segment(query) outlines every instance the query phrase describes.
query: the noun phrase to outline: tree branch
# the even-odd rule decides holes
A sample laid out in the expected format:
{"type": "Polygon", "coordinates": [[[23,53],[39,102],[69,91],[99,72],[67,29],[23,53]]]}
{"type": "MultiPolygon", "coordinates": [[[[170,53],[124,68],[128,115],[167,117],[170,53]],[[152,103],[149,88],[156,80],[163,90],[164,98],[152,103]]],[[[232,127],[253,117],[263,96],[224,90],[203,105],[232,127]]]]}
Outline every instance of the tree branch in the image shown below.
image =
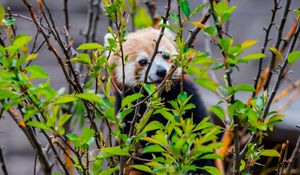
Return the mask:
{"type": "Polygon", "coordinates": [[[291,174],[291,171],[294,165],[297,158],[298,156],[299,158],[300,148],[300,136],[299,136],[295,147],[291,156],[289,160],[289,162],[287,168],[286,174],[289,175],[291,174]]]}
{"type": "MultiPolygon", "coordinates": [[[[271,30],[275,20],[276,14],[279,8],[279,0],[274,0],[274,6],[272,10],[272,14],[270,22],[268,26],[268,28],[263,28],[266,34],[265,33],[264,43],[261,49],[261,53],[263,53],[264,55],[267,46],[270,39],[269,37],[270,33],[271,30]]],[[[262,57],[259,61],[258,69],[256,77],[254,81],[254,87],[257,91],[258,89],[258,82],[261,75],[262,67],[262,57]]],[[[252,95],[252,98],[259,92],[255,91],[252,95]]]]}
{"type": "Polygon", "coordinates": [[[4,175],[8,175],[8,173],[4,159],[3,152],[4,147],[2,145],[0,148],[0,162],[2,170],[4,174],[4,175]]]}
{"type": "MultiPolygon", "coordinates": [[[[282,63],[280,67],[280,71],[278,75],[277,79],[273,88],[272,92],[268,98],[267,102],[262,115],[261,118],[264,119],[267,115],[268,113],[273,100],[279,88],[279,86],[283,77],[285,70],[286,67],[288,63],[288,54],[292,52],[293,51],[297,40],[299,35],[300,29],[300,25],[298,25],[297,29],[293,36],[293,40],[292,41],[287,54],[285,58],[283,63],[282,63]]],[[[298,18],[298,22],[299,24],[299,20],[298,18]]]]}
{"type": "MultiPolygon", "coordinates": [[[[291,0],[287,0],[286,3],[286,4],[282,18],[280,24],[278,31],[277,38],[275,45],[275,47],[278,51],[281,42],[282,40],[282,35],[283,31],[286,21],[288,14],[290,10],[289,10],[291,2],[291,0]]],[[[271,61],[269,65],[269,72],[264,85],[264,90],[267,90],[269,86],[270,82],[271,79],[274,71],[275,64],[276,54],[272,52],[272,57],[271,61]]]]}
{"type": "Polygon", "coordinates": [[[43,150],[41,145],[36,136],[31,128],[27,127],[22,118],[13,108],[9,108],[8,112],[12,118],[18,125],[24,133],[29,141],[36,152],[37,154],[43,170],[45,174],[46,175],[51,175],[51,164],[48,159],[47,156],[43,150]]]}
{"type": "MultiPolygon", "coordinates": [[[[201,30],[201,28],[196,26],[190,33],[188,37],[186,43],[185,41],[185,45],[189,48],[193,47],[193,44],[195,40],[197,35],[201,30]]],[[[207,22],[211,15],[209,12],[206,12],[202,18],[201,18],[199,22],[202,24],[205,24],[207,22]]]]}

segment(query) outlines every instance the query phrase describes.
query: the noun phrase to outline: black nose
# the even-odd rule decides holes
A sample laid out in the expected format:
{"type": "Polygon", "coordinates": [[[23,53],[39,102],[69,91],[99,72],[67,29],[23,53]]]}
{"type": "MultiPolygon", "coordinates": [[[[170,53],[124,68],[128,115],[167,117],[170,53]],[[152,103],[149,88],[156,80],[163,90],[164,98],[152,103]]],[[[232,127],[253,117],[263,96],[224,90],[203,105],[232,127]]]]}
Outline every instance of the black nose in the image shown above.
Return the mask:
{"type": "Polygon", "coordinates": [[[165,68],[161,66],[157,68],[156,75],[162,78],[164,78],[165,77],[167,72],[165,68]]]}

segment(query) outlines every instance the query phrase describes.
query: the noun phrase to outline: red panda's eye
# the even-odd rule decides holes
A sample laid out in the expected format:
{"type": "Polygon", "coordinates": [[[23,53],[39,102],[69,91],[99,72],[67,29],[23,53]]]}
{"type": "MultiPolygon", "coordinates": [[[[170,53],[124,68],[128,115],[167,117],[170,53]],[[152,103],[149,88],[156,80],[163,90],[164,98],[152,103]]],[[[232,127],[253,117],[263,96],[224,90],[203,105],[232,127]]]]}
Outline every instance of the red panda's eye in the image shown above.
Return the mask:
{"type": "Polygon", "coordinates": [[[171,59],[170,58],[170,55],[168,53],[164,52],[163,51],[162,56],[163,58],[167,60],[171,59]]]}
{"type": "Polygon", "coordinates": [[[139,60],[138,62],[140,66],[144,66],[148,64],[148,61],[145,59],[141,59],[143,60],[139,60]]]}

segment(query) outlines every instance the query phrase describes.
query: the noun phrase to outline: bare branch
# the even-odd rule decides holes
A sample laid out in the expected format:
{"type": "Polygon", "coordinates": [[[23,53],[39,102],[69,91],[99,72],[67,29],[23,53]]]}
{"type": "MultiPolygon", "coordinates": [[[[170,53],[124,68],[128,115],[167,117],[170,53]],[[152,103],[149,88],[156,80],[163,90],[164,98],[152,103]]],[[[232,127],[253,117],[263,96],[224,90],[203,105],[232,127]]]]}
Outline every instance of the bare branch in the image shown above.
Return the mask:
{"type": "MultiPolygon", "coordinates": [[[[145,73],[145,77],[144,81],[146,84],[148,76],[148,75],[152,65],[154,59],[158,53],[159,45],[163,36],[164,36],[165,27],[163,26],[162,25],[158,39],[156,40],[156,44],[154,50],[154,51],[150,59],[150,61],[148,65],[145,73]]],[[[168,0],[168,2],[166,8],[166,12],[163,18],[163,24],[166,24],[168,19],[170,15],[171,4],[171,0],[168,0]]]]}
{"type": "MultiPolygon", "coordinates": [[[[201,28],[199,27],[195,27],[190,33],[188,37],[186,43],[185,41],[185,45],[189,48],[193,47],[193,44],[195,40],[197,35],[201,30],[201,28]]],[[[201,18],[199,22],[202,24],[205,24],[207,22],[211,15],[209,12],[206,12],[202,18],[201,18]]]]}
{"type": "Polygon", "coordinates": [[[286,174],[289,175],[291,174],[291,171],[294,165],[297,158],[298,156],[299,158],[300,148],[300,136],[299,136],[295,147],[291,156],[289,160],[289,162],[287,166],[287,169],[286,174]]]}
{"type": "MultiPolygon", "coordinates": [[[[269,37],[270,33],[271,30],[275,20],[276,14],[279,8],[279,0],[274,0],[274,6],[272,10],[272,14],[270,22],[268,26],[265,30],[265,34],[264,43],[260,52],[264,54],[269,41],[269,37]]],[[[258,70],[257,75],[254,82],[254,88],[257,90],[259,78],[260,78],[262,69],[262,57],[259,61],[258,70]]],[[[259,92],[255,91],[252,95],[252,98],[259,92]]]]}
{"type": "Polygon", "coordinates": [[[51,175],[51,164],[48,159],[47,156],[43,150],[41,145],[33,131],[30,127],[27,127],[19,113],[18,113],[12,108],[11,107],[8,111],[8,112],[12,118],[18,125],[24,133],[29,141],[36,152],[37,154],[45,175],[51,175]]]}
{"type": "MultiPolygon", "coordinates": [[[[286,21],[288,14],[290,10],[289,10],[291,2],[291,0],[287,0],[286,3],[283,15],[281,19],[280,25],[278,30],[277,39],[275,45],[275,47],[278,51],[281,42],[282,40],[282,35],[283,31],[286,21]]],[[[264,90],[267,90],[269,86],[271,78],[272,78],[273,73],[275,65],[276,54],[272,52],[272,57],[271,61],[269,65],[269,72],[264,85],[264,90]]]]}
{"type": "MultiPolygon", "coordinates": [[[[292,52],[293,51],[297,40],[299,35],[300,29],[300,25],[298,25],[297,29],[293,36],[293,39],[290,46],[287,54],[285,58],[283,63],[281,64],[279,73],[276,81],[271,94],[270,95],[268,99],[262,115],[261,118],[264,119],[267,115],[268,113],[273,100],[279,88],[280,83],[283,78],[284,73],[286,69],[285,69],[288,63],[288,54],[292,52]]],[[[298,21],[299,23],[299,18],[298,21]]]]}
{"type": "Polygon", "coordinates": [[[0,162],[2,170],[4,174],[4,175],[8,175],[8,173],[4,159],[3,152],[4,147],[2,145],[0,148],[0,162]]]}

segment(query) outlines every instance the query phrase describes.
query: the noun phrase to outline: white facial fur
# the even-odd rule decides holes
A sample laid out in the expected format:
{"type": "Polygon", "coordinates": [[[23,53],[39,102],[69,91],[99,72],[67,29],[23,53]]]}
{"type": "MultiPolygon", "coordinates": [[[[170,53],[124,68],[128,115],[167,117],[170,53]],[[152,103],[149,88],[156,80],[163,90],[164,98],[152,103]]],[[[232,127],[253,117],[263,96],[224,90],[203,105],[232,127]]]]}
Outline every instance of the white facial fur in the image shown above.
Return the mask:
{"type": "MultiPolygon", "coordinates": [[[[148,28],[129,34],[123,47],[125,55],[129,54],[128,55],[128,62],[125,63],[124,72],[125,70],[124,82],[125,86],[133,87],[144,81],[145,77],[145,73],[149,64],[141,65],[139,63],[140,60],[145,60],[150,61],[154,47],[153,43],[149,41],[154,41],[158,36],[160,31],[152,28],[148,28]]],[[[160,49],[159,47],[158,53],[154,59],[152,64],[147,78],[147,82],[158,83],[164,79],[163,75],[159,76],[157,74],[157,69],[165,69],[168,73],[172,65],[172,58],[177,55],[176,47],[172,37],[171,39],[167,31],[164,37],[160,44],[160,49]],[[170,55],[170,60],[163,58],[162,53],[166,53],[170,55]]],[[[121,61],[119,57],[112,54],[111,58],[109,58],[109,62],[116,65],[114,72],[116,82],[122,84],[123,80],[123,76],[122,65],[121,61]]],[[[177,69],[175,73],[173,74],[173,78],[181,76],[181,70],[177,69]]],[[[105,37],[105,46],[109,45],[107,40],[113,36],[107,34],[105,37]]]]}
{"type": "MultiPolygon", "coordinates": [[[[158,76],[157,76],[156,72],[157,72],[158,67],[163,67],[168,73],[170,69],[172,65],[173,64],[169,61],[164,59],[161,54],[157,54],[153,61],[153,62],[149,71],[149,73],[147,79],[148,82],[154,82],[162,80],[162,78],[158,76]]],[[[143,71],[141,71],[141,75],[140,82],[145,80],[145,74],[146,73],[147,65],[143,71]]],[[[170,58],[172,53],[171,53],[163,49],[160,49],[159,52],[165,52],[169,54],[170,54],[170,58]]],[[[150,63],[150,57],[152,56],[148,56],[148,59],[150,63]]]]}
{"type": "MultiPolygon", "coordinates": [[[[125,73],[125,80],[124,84],[127,86],[134,86],[138,83],[135,78],[136,74],[135,76],[135,63],[130,62],[126,64],[125,65],[124,71],[125,73]]],[[[118,66],[117,65],[115,73],[116,71],[117,82],[118,82],[122,83],[123,81],[122,66],[118,66]]]]}

